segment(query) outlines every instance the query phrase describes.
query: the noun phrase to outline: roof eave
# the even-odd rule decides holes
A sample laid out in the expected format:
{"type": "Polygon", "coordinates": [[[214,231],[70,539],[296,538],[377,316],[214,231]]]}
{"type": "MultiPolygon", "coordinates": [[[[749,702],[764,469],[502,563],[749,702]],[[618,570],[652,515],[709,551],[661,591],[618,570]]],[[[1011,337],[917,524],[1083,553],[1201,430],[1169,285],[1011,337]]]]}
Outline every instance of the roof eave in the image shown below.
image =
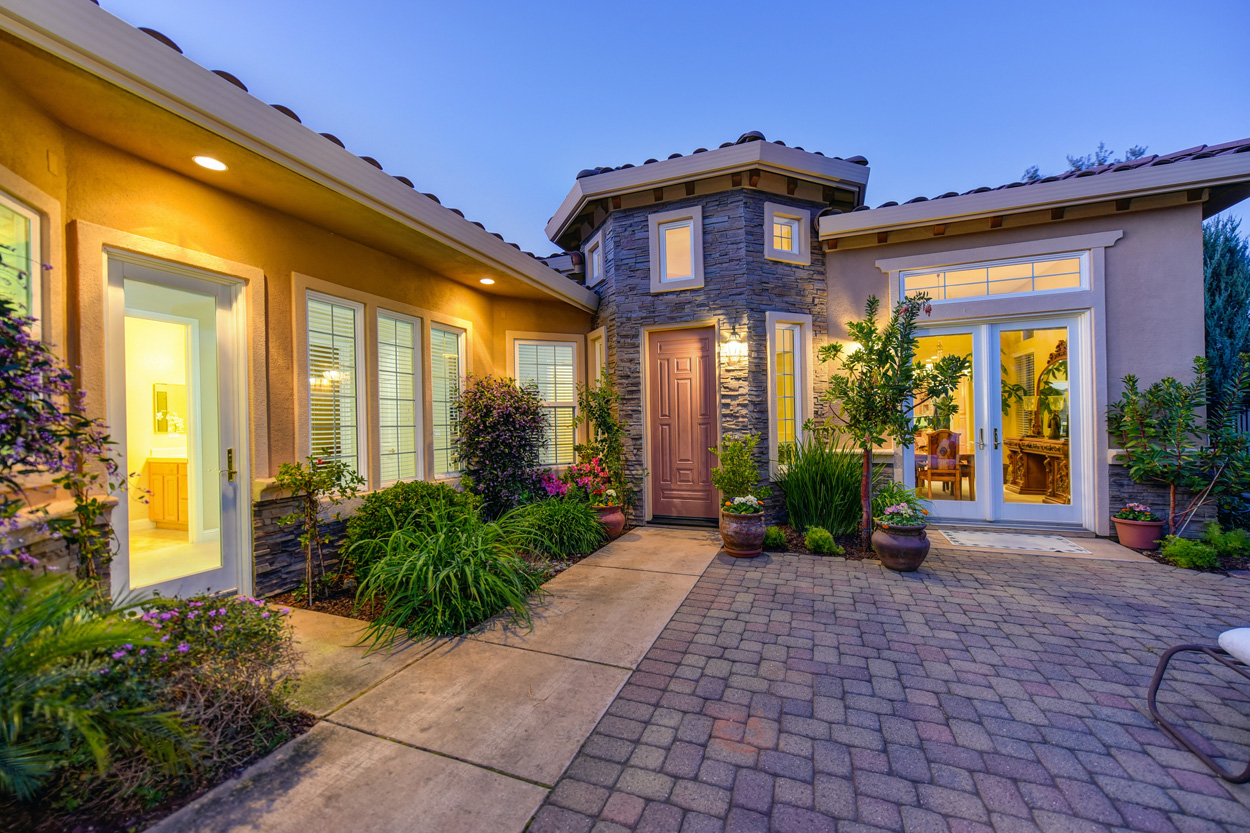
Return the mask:
{"type": "Polygon", "coordinates": [[[579,285],[366,162],[133,27],[94,5],[75,0],[6,0],[0,11],[0,28],[83,71],[91,73],[202,128],[467,255],[484,262],[526,284],[589,312],[598,307],[598,295],[579,285]]]}
{"type": "Polygon", "coordinates": [[[545,228],[548,238],[554,242],[564,235],[587,202],[619,194],[677,184],[697,178],[705,178],[753,168],[758,168],[834,186],[862,189],[869,179],[869,166],[828,157],[765,141],[755,141],[628,168],[601,173],[577,180],[545,228]]]}
{"type": "Polygon", "coordinates": [[[936,222],[950,222],[1117,199],[1125,199],[1170,191],[1233,184],[1250,179],[1250,153],[1240,153],[1139,168],[1130,170],[1017,187],[821,217],[819,221],[820,240],[927,225],[936,222]]]}

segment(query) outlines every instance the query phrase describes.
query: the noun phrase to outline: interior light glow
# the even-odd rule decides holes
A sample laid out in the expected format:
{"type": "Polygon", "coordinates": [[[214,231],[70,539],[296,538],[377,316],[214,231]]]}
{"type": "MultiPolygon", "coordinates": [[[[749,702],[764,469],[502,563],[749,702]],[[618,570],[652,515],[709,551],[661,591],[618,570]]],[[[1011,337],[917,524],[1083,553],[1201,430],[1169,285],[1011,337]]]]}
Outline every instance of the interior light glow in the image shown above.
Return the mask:
{"type": "Polygon", "coordinates": [[[193,157],[194,162],[204,168],[215,171],[223,171],[227,170],[227,166],[222,162],[212,157],[202,155],[193,157]]]}
{"type": "Polygon", "coordinates": [[[480,283],[484,285],[491,285],[495,284],[495,280],[491,278],[481,278],[480,283]]]}

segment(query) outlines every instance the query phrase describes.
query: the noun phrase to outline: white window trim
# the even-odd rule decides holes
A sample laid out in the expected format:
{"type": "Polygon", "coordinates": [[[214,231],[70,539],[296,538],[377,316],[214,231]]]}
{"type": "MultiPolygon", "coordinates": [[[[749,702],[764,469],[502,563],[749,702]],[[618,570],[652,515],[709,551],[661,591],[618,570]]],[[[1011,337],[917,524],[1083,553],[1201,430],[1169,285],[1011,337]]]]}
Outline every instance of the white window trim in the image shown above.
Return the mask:
{"type": "Polygon", "coordinates": [[[433,381],[434,377],[432,365],[433,359],[432,337],[435,330],[453,334],[458,337],[460,378],[458,389],[462,390],[469,371],[466,362],[468,331],[464,328],[435,321],[427,329],[428,335],[423,342],[430,370],[429,400],[430,454],[429,478],[438,481],[459,479],[461,474],[460,470],[441,472],[432,469],[437,455],[434,453],[433,443],[434,415],[433,410],[433,381]]]}
{"type": "Polygon", "coordinates": [[[592,287],[602,282],[606,275],[606,262],[603,229],[591,237],[585,246],[584,250],[586,277],[586,287],[592,287]],[[600,259],[600,273],[597,279],[593,275],[593,254],[597,249],[600,259]]]}
{"type": "Polygon", "coordinates": [[[704,279],[702,217],[702,208],[698,205],[683,209],[656,213],[649,216],[650,286],[652,293],[682,290],[704,287],[704,279]],[[664,262],[662,258],[661,227],[665,225],[687,221],[691,227],[691,248],[692,264],[691,277],[682,279],[669,280],[664,277],[664,262]]]}
{"type": "Polygon", "coordinates": [[[601,326],[587,335],[587,385],[594,388],[599,381],[602,371],[607,365],[606,327],[601,326]],[[598,348],[603,348],[603,356],[601,362],[598,353],[598,348]]]}
{"type": "Polygon", "coordinates": [[[418,317],[384,307],[377,307],[372,318],[374,326],[371,337],[373,352],[375,358],[374,377],[377,390],[377,425],[378,439],[374,462],[380,487],[384,487],[405,479],[387,480],[382,479],[381,416],[380,374],[381,374],[379,328],[380,317],[414,324],[414,393],[416,444],[416,474],[410,480],[425,480],[425,418],[423,374],[424,366],[423,352],[426,348],[426,339],[422,320],[418,317]]]}
{"type": "Polygon", "coordinates": [[[801,439],[803,435],[802,425],[814,415],[813,380],[813,318],[808,314],[770,311],[766,313],[768,368],[769,459],[771,473],[775,475],[780,468],[777,453],[779,442],[776,401],[776,362],[777,332],[780,325],[794,325],[800,328],[800,338],[795,342],[800,365],[796,370],[796,380],[798,387],[797,429],[796,438],[801,439]]]}
{"type": "Polygon", "coordinates": [[[1077,259],[1079,263],[1079,282],[1077,286],[1009,293],[977,295],[965,297],[934,299],[930,302],[934,305],[953,303],[963,304],[988,300],[1052,295],[1088,291],[1090,287],[1090,271],[1089,250],[1051,253],[1046,254],[970,262],[916,269],[899,270],[897,279],[898,297],[906,297],[906,281],[908,277],[969,269],[986,269],[995,267],[1028,263],[1032,264],[1056,260],[1077,259]]]}
{"type": "Polygon", "coordinates": [[[43,305],[43,237],[42,218],[39,212],[16,198],[0,190],[0,204],[29,221],[31,240],[32,262],[28,265],[31,301],[28,316],[34,320],[32,335],[37,339],[42,339],[43,305]]]}
{"type": "Polygon", "coordinates": [[[370,474],[369,438],[371,423],[371,414],[367,407],[373,377],[372,368],[367,362],[365,345],[366,335],[365,304],[307,288],[303,305],[303,369],[301,381],[305,393],[302,420],[305,427],[304,446],[307,458],[313,456],[315,451],[312,447],[311,405],[312,401],[310,376],[311,358],[309,354],[308,311],[308,300],[315,300],[353,309],[356,371],[356,396],[357,406],[356,429],[356,448],[357,472],[368,481],[370,474]]]}
{"type": "Polygon", "coordinates": [[[798,265],[811,265],[811,218],[810,211],[781,204],[765,202],[764,247],[766,259],[798,265]],[[773,223],[778,218],[797,221],[797,233],[795,239],[796,251],[792,252],[775,248],[773,244],[773,223]]]}

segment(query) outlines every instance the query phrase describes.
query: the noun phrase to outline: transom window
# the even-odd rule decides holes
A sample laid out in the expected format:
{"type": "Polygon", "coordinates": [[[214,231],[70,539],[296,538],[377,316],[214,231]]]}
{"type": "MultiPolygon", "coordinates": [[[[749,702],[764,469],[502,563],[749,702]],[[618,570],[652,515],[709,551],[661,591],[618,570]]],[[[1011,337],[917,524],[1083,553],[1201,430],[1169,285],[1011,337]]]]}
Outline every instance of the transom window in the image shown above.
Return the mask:
{"type": "Polygon", "coordinates": [[[455,476],[458,472],[458,463],[455,452],[458,432],[454,401],[460,389],[464,373],[464,335],[461,331],[431,325],[431,376],[432,398],[433,474],[439,477],[455,476]]]}
{"type": "Polygon", "coordinates": [[[1075,290],[1086,286],[1086,256],[1082,254],[1064,254],[1051,257],[969,264],[937,270],[923,270],[907,271],[901,274],[904,295],[910,296],[924,292],[935,302],[972,298],[1075,290]]]}
{"type": "Polygon", "coordinates": [[[310,294],[307,300],[307,322],[309,386],[310,455],[347,462],[357,473],[366,473],[361,458],[362,393],[358,372],[361,367],[359,328],[361,309],[358,304],[310,294]]]}
{"type": "Polygon", "coordinates": [[[798,223],[795,219],[778,218],[773,221],[773,248],[780,251],[791,252],[796,252],[796,234],[798,223]]]}
{"type": "Polygon", "coordinates": [[[378,312],[378,351],[380,479],[383,484],[420,477],[418,372],[419,323],[414,319],[378,312]]]}
{"type": "Polygon", "coordinates": [[[39,235],[40,227],[38,217],[33,211],[0,193],[0,298],[8,301],[16,307],[20,315],[38,319],[40,314],[39,306],[42,268],[39,235]]]}
{"type": "Polygon", "coordinates": [[[547,438],[540,455],[540,463],[546,466],[565,465],[575,462],[575,419],[577,404],[576,381],[576,349],[574,344],[565,342],[519,341],[515,342],[515,365],[517,381],[522,386],[535,385],[547,414],[548,426],[547,438]]]}

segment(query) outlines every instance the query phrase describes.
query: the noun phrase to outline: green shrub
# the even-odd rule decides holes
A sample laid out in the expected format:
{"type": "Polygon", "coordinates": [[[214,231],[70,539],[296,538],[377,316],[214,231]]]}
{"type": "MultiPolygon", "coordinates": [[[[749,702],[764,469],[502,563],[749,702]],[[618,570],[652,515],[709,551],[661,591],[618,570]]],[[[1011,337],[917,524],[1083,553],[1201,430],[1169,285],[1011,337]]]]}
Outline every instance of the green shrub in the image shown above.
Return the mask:
{"type": "Polygon", "coordinates": [[[845,549],[836,543],[832,534],[827,530],[818,526],[814,526],[807,529],[804,540],[805,545],[810,552],[817,554],[824,554],[845,555],[845,549]]]}
{"type": "Polygon", "coordinates": [[[774,550],[783,550],[788,546],[785,534],[778,526],[767,526],[763,545],[765,549],[774,550]]]}
{"type": "Polygon", "coordinates": [[[558,559],[587,555],[600,547],[606,540],[606,533],[595,510],[586,501],[571,497],[548,499],[520,507],[500,518],[498,523],[510,544],[518,549],[558,559]]]}
{"type": "Polygon", "coordinates": [[[1219,559],[1216,550],[1208,544],[1198,541],[1171,536],[1167,536],[1162,543],[1161,554],[1164,558],[1175,566],[1188,569],[1203,570],[1216,569],[1219,565],[1219,559]]]}
{"type": "Polygon", "coordinates": [[[837,534],[847,534],[856,530],[861,514],[860,496],[862,457],[848,444],[841,444],[831,432],[812,429],[792,447],[789,465],[781,468],[775,479],[784,494],[790,525],[799,531],[818,525],[837,534]]]}
{"type": "Polygon", "coordinates": [[[38,577],[21,568],[9,567],[0,572],[0,792],[24,801],[33,798],[56,775],[71,765],[104,774],[117,757],[134,757],[173,773],[190,765],[193,742],[187,725],[173,712],[116,682],[109,655],[128,650],[154,652],[161,643],[151,627],[121,611],[112,610],[90,585],[47,574],[38,577]]]}
{"type": "Polygon", "coordinates": [[[750,495],[763,499],[771,495],[771,489],[768,485],[758,486],[759,474],[758,468],[752,456],[760,437],[755,434],[747,434],[740,437],[732,434],[727,434],[722,438],[721,449],[712,448],[708,450],[718,457],[719,465],[711,471],[712,484],[721,491],[725,500],[750,495]]]}
{"type": "Polygon", "coordinates": [[[1245,556],[1250,553],[1250,531],[1238,528],[1233,528],[1225,531],[1218,522],[1212,522],[1204,529],[1203,541],[1213,548],[1219,558],[1232,558],[1245,556]]]}
{"type": "Polygon", "coordinates": [[[343,564],[356,572],[359,578],[363,578],[371,565],[363,547],[358,546],[362,542],[381,539],[402,528],[425,532],[431,531],[431,520],[436,510],[444,508],[476,517],[482,505],[482,498],[471,492],[458,490],[446,484],[415,480],[399,482],[384,489],[368,494],[360,507],[348,520],[342,553],[343,564]]]}
{"type": "Polygon", "coordinates": [[[530,624],[528,594],[538,588],[542,579],[528,568],[498,523],[486,523],[452,507],[444,506],[431,510],[428,529],[401,528],[385,536],[358,544],[374,565],[358,586],[357,605],[381,601],[382,611],[369,625],[361,641],[370,643],[370,650],[390,645],[403,634],[415,639],[465,633],[492,615],[505,611],[512,622],[530,624]]]}
{"type": "Polygon", "coordinates": [[[873,518],[879,518],[883,516],[887,507],[905,504],[911,509],[913,514],[927,514],[928,501],[920,498],[915,489],[910,488],[896,481],[888,480],[879,485],[874,491],[872,502],[873,518]]]}

